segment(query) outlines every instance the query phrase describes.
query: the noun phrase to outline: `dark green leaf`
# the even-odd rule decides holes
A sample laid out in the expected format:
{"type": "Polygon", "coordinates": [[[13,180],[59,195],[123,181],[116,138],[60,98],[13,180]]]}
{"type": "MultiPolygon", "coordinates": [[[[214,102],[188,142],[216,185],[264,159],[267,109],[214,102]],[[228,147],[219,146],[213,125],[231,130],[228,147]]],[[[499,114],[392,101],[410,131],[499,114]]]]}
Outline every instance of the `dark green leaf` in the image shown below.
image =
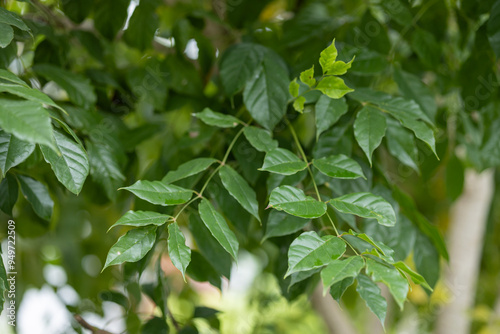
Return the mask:
{"type": "Polygon", "coordinates": [[[260,170],[286,175],[291,175],[296,173],[307,168],[307,163],[299,159],[295,154],[288,150],[280,148],[277,148],[273,150],[268,152],[265,157],[263,166],[260,170]]]}
{"type": "Polygon", "coordinates": [[[446,167],[446,195],[451,201],[455,201],[461,194],[463,190],[464,184],[465,172],[465,168],[462,162],[458,159],[454,153],[448,161],[446,167]]]}
{"type": "Polygon", "coordinates": [[[244,134],[246,138],[253,147],[257,150],[263,152],[268,152],[278,147],[278,142],[275,140],[273,140],[269,132],[266,130],[252,126],[249,126],[244,128],[244,134]]]}
{"type": "Polygon", "coordinates": [[[413,135],[406,130],[399,124],[395,121],[391,119],[388,119],[387,124],[386,138],[387,142],[387,147],[391,155],[398,159],[401,163],[413,169],[418,173],[419,172],[419,168],[417,164],[418,152],[413,135]]]}
{"type": "Polygon", "coordinates": [[[487,23],[488,39],[491,46],[497,57],[500,58],[500,1],[495,1],[490,13],[489,19],[487,23]]]}
{"type": "Polygon", "coordinates": [[[223,216],[218,212],[215,209],[209,201],[203,198],[199,206],[199,210],[200,216],[206,226],[224,249],[232,256],[235,261],[237,261],[237,257],[239,244],[233,232],[232,232],[223,216]]]}
{"type": "Polygon", "coordinates": [[[329,202],[334,208],[343,213],[347,213],[354,214],[361,217],[368,218],[375,218],[381,225],[390,226],[395,225],[396,221],[395,213],[390,203],[389,203],[381,197],[367,192],[363,192],[361,193],[355,193],[349,194],[330,200],[329,202]]]}
{"type": "Polygon", "coordinates": [[[191,249],[186,245],[186,241],[184,236],[182,232],[176,222],[174,222],[168,225],[168,250],[170,258],[175,267],[182,273],[184,279],[185,281],[185,273],[188,266],[191,260],[191,249]]]}
{"type": "Polygon", "coordinates": [[[171,205],[178,205],[187,202],[192,196],[193,191],[182,188],[174,185],[166,184],[160,181],[154,181],[140,180],[131,186],[122,188],[131,192],[138,197],[153,204],[166,206],[171,205]]]}
{"type": "Polygon", "coordinates": [[[158,2],[154,0],[142,0],[135,9],[129,21],[128,28],[126,29],[123,37],[127,44],[142,50],[152,47],[152,42],[156,31],[159,25],[159,20],[157,15],[155,12],[158,2]]]}
{"type": "Polygon", "coordinates": [[[359,112],[354,123],[354,134],[358,143],[366,155],[371,165],[372,163],[372,153],[380,144],[386,132],[386,120],[383,114],[377,109],[371,106],[364,106],[359,112]]]}
{"type": "Polygon", "coordinates": [[[167,183],[171,183],[202,172],[204,171],[214,163],[218,161],[213,158],[196,158],[180,165],[175,171],[169,171],[162,180],[162,182],[167,183]]]}
{"type": "Polygon", "coordinates": [[[414,263],[417,270],[425,279],[428,283],[430,287],[434,288],[439,278],[440,274],[440,259],[439,254],[436,250],[435,246],[431,242],[428,237],[421,233],[417,233],[417,235],[414,247],[413,258],[414,263]]]}
{"type": "Polygon", "coordinates": [[[164,319],[155,316],[150,319],[142,326],[141,330],[141,334],[166,334],[170,333],[170,331],[168,325],[164,319]]]}
{"type": "Polygon", "coordinates": [[[346,103],[345,98],[335,99],[330,98],[326,95],[322,95],[315,104],[316,134],[317,140],[321,134],[328,129],[338,121],[342,115],[343,115],[348,111],[348,107],[346,103]]]}
{"type": "Polygon", "coordinates": [[[28,201],[32,205],[33,209],[38,216],[48,221],[50,220],[52,215],[54,204],[53,200],[51,198],[48,190],[43,184],[32,178],[27,176],[18,175],[18,177],[21,187],[22,192],[24,196],[28,201]]]}
{"type": "Polygon", "coordinates": [[[5,177],[5,175],[9,169],[16,166],[28,158],[33,152],[35,148],[35,145],[27,142],[22,141],[18,139],[14,136],[0,129],[0,169],[5,177]]]}
{"type": "Polygon", "coordinates": [[[195,116],[208,125],[214,126],[222,128],[231,128],[237,126],[240,122],[238,119],[230,115],[223,114],[218,112],[215,112],[208,108],[205,108],[202,112],[194,114],[195,116]]]}
{"type": "Polygon", "coordinates": [[[70,191],[75,194],[79,194],[89,173],[89,163],[87,154],[81,146],[68,138],[68,137],[56,131],[54,132],[55,144],[60,154],[59,155],[51,149],[45,146],[40,146],[45,159],[51,166],[58,180],[70,191]]]}
{"type": "Polygon", "coordinates": [[[435,68],[439,65],[441,56],[441,46],[437,41],[433,34],[423,29],[418,28],[414,30],[412,35],[411,44],[412,48],[418,56],[424,65],[430,68],[435,68]]]}
{"type": "Polygon", "coordinates": [[[334,178],[347,179],[355,179],[361,177],[366,179],[362,170],[360,166],[357,162],[342,154],[338,155],[334,155],[318,159],[313,159],[313,165],[321,172],[326,175],[334,178]]]}
{"type": "Polygon", "coordinates": [[[0,22],[0,48],[4,48],[8,46],[10,44],[14,37],[14,31],[11,26],[0,22]]]}
{"type": "Polygon", "coordinates": [[[229,166],[225,165],[219,170],[219,174],[222,182],[225,188],[227,189],[231,196],[235,198],[241,206],[256,218],[260,223],[259,210],[258,206],[257,197],[255,191],[250,187],[245,179],[233,169],[229,166]]]}
{"type": "Polygon", "coordinates": [[[282,236],[294,233],[300,230],[306,226],[310,220],[297,217],[287,214],[284,212],[275,211],[271,211],[268,217],[266,227],[266,231],[263,240],[273,237],[282,236]]]}
{"type": "Polygon", "coordinates": [[[101,34],[109,40],[113,40],[118,31],[124,26],[127,15],[127,10],[129,6],[130,0],[117,0],[112,2],[107,0],[99,0],[94,7],[94,26],[101,34]]]}
{"type": "Polygon", "coordinates": [[[12,216],[12,210],[18,198],[18,184],[16,178],[10,174],[7,174],[0,184],[0,210],[6,214],[12,216]]]}
{"type": "Polygon", "coordinates": [[[353,278],[357,276],[365,264],[364,259],[360,256],[351,256],[343,260],[336,260],[332,262],[322,269],[321,274],[321,278],[323,282],[324,291],[326,292],[331,286],[342,281],[347,278],[351,277],[353,278]]]}
{"type": "Polygon", "coordinates": [[[30,30],[28,27],[18,15],[2,7],[0,7],[0,23],[6,24],[9,25],[14,26],[24,31],[28,31],[30,30]]]}
{"type": "Polygon", "coordinates": [[[221,289],[221,279],[220,275],[216,272],[214,268],[200,253],[196,251],[192,251],[190,264],[187,269],[187,275],[192,279],[199,282],[210,282],[212,285],[221,289]]]}
{"type": "Polygon", "coordinates": [[[341,281],[334,284],[330,287],[330,293],[333,299],[339,302],[342,296],[349,286],[351,286],[354,282],[354,278],[352,277],[348,277],[341,281]]]}
{"type": "Polygon", "coordinates": [[[106,262],[102,270],[103,270],[112,265],[120,264],[126,262],[136,262],[140,260],[151,250],[154,245],[156,237],[156,226],[147,226],[138,228],[128,231],[125,235],[121,236],[115,244],[111,248],[107,256],[106,262]]]}
{"type": "Polygon", "coordinates": [[[311,197],[305,195],[303,191],[292,186],[284,185],[286,186],[281,186],[273,190],[270,195],[269,206],[277,210],[285,212],[292,215],[304,218],[318,218],[324,215],[326,211],[326,204],[318,201],[311,197]]]}
{"type": "Polygon", "coordinates": [[[108,231],[112,228],[116,226],[133,226],[137,227],[151,225],[155,225],[159,226],[164,224],[170,217],[169,215],[148,211],[129,211],[124,215],[114,224],[108,229],[108,231]]]}
{"type": "Polygon", "coordinates": [[[362,274],[357,277],[358,284],[356,289],[368,307],[380,320],[382,325],[384,326],[385,319],[387,310],[387,303],[385,299],[381,294],[381,290],[370,278],[362,274]]]}
{"type": "Polygon", "coordinates": [[[403,309],[403,306],[406,299],[409,288],[408,282],[394,266],[382,264],[370,258],[366,258],[366,270],[367,274],[371,276],[374,281],[384,283],[389,289],[395,300],[401,309],[403,309]]]}
{"type": "Polygon", "coordinates": [[[437,106],[435,101],[434,96],[430,89],[416,76],[400,69],[396,67],[394,73],[394,78],[399,87],[399,88],[406,98],[413,100],[417,103],[430,119],[433,120],[437,112],[437,106]]]}
{"type": "Polygon", "coordinates": [[[290,246],[288,253],[288,264],[289,266],[285,277],[295,272],[311,270],[312,269],[321,267],[329,264],[343,255],[346,249],[346,245],[344,241],[334,236],[328,235],[321,238],[314,231],[302,233],[299,237],[294,240],[290,246]]]}

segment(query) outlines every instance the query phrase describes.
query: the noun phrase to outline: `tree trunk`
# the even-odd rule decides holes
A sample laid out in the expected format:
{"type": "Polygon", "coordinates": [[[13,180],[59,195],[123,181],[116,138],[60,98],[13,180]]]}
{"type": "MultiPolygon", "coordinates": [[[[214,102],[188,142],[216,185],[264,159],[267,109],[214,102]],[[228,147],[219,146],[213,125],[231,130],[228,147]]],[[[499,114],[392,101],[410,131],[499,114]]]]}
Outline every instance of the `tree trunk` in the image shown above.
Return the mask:
{"type": "Polygon", "coordinates": [[[465,178],[464,191],[454,204],[451,210],[450,225],[448,232],[448,243],[450,262],[444,277],[444,281],[452,295],[451,301],[443,307],[438,317],[436,329],[436,334],[469,334],[470,318],[468,311],[473,307],[485,228],[494,188],[494,175],[493,170],[486,170],[480,174],[471,170],[467,170],[465,178]]]}

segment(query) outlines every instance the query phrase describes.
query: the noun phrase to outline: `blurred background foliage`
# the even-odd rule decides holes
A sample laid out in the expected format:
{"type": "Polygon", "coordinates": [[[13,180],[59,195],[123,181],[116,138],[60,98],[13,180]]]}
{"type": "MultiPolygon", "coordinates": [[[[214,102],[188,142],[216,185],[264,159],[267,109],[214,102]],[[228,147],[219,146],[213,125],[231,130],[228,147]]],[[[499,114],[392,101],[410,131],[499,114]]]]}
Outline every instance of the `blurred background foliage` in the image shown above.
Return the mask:
{"type": "MultiPolygon", "coordinates": [[[[492,0],[401,0],[379,1],[357,0],[211,0],[116,0],[38,0],[24,1],[0,0],[0,6],[20,14],[34,35],[15,29],[16,42],[0,50],[0,67],[9,69],[59,101],[69,114],[62,116],[86,145],[91,164],[91,174],[78,197],[61,187],[37,148],[14,172],[32,176],[47,186],[55,205],[50,222],[39,218],[21,193],[12,215],[17,223],[18,300],[22,302],[25,291],[50,287],[67,309],[65,332],[83,332],[69,313],[104,315],[103,304],[119,304],[118,318],[105,324],[137,333],[142,322],[155,312],[151,304],[168,295],[169,308],[184,327],[183,333],[215,333],[218,327],[221,333],[324,333],[327,329],[303,293],[311,293],[315,282],[305,281],[291,287],[281,278],[286,269],[286,249],[294,237],[288,235],[262,242],[262,227],[237,205],[217,180],[208,189],[234,227],[249,260],[232,269],[234,278],[255,277],[245,288],[222,283],[231,292],[221,297],[219,292],[194,280],[220,283],[198,240],[199,253],[193,252],[193,262],[199,268],[211,268],[203,272],[190,271],[188,285],[166,258],[161,268],[149,268],[145,276],[158,276],[162,279],[141,279],[142,295],[136,271],[143,263],[126,264],[122,270],[101,270],[110,246],[128,229],[121,227],[106,231],[128,209],[171,212],[171,208],[159,208],[117,189],[141,179],[159,180],[170,170],[197,156],[222,156],[233,130],[216,130],[190,116],[208,106],[214,110],[233,110],[231,106],[242,106],[241,94],[228,98],[217,71],[227,49],[240,41],[257,43],[276,51],[287,64],[292,79],[317,62],[318,55],[335,36],[341,61],[357,56],[345,80],[352,87],[367,87],[415,100],[436,123],[438,161],[426,146],[417,142],[418,152],[411,158],[416,166],[392,158],[385,146],[377,151],[373,179],[388,178],[412,197],[419,210],[445,234],[449,223],[449,208],[462,192],[466,167],[481,170],[500,165],[500,121],[498,103],[497,60],[500,48],[490,16],[500,13],[491,11],[499,3],[492,0]],[[36,65],[46,63],[64,71],[58,75],[36,65]],[[205,306],[223,311],[219,316],[205,306]],[[245,274],[245,266],[255,270],[245,274]]],[[[488,219],[474,309],[471,313],[474,334],[500,332],[498,308],[500,260],[499,170],[495,175],[496,190],[488,219]]],[[[418,333],[431,333],[440,307],[453,297],[441,281],[431,296],[416,285],[409,295],[410,303],[403,313],[394,310],[387,324],[387,331],[395,334],[408,319],[417,324],[418,333]]],[[[403,258],[430,250],[421,267],[433,272],[423,275],[437,282],[441,260],[427,238],[410,226],[401,230],[391,244],[403,258]]],[[[266,183],[277,185],[285,181],[257,173],[264,156],[242,139],[237,142],[233,155],[246,179],[256,188],[259,197],[266,198],[266,183]]],[[[359,151],[347,137],[353,135],[347,118],[323,136],[329,140],[317,151],[359,151]]],[[[343,310],[352,317],[359,332],[370,332],[367,309],[350,287],[343,299],[343,310]]],[[[302,142],[311,150],[316,140],[312,107],[307,106],[303,116],[290,115],[302,142]]],[[[290,146],[287,130],[278,125],[274,135],[283,147],[290,146]]],[[[385,230],[367,223],[364,229],[390,242],[385,230]]],[[[218,271],[230,273],[231,264],[221,256],[218,271]]],[[[9,215],[0,212],[0,232],[5,233],[9,215]]],[[[195,232],[197,221],[182,221],[182,226],[195,232]]],[[[338,188],[367,186],[337,181],[338,188]]],[[[179,184],[190,187],[197,179],[195,175],[179,184]]],[[[246,112],[242,107],[236,113],[243,116],[246,112]]]]}

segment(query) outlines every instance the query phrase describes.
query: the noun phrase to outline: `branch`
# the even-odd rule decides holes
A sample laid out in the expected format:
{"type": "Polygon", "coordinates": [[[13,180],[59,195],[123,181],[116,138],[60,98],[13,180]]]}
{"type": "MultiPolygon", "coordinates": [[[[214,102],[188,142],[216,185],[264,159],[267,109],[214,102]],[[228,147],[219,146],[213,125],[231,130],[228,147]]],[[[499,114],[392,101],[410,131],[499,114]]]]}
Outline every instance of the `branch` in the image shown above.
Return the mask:
{"type": "Polygon", "coordinates": [[[92,333],[93,334],[114,334],[107,331],[99,329],[91,325],[84,320],[80,315],[76,314],[75,313],[74,318],[82,327],[91,331],[92,333]]]}

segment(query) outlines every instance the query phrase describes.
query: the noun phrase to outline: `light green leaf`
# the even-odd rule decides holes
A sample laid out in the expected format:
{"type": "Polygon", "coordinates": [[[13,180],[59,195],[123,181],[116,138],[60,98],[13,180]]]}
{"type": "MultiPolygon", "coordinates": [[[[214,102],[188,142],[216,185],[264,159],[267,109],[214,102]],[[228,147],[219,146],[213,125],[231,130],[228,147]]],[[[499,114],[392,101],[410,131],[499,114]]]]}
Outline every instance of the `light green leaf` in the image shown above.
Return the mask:
{"type": "Polygon", "coordinates": [[[246,85],[243,95],[244,102],[251,115],[256,121],[267,129],[272,130],[285,114],[287,102],[289,97],[288,86],[289,85],[288,74],[284,68],[272,58],[266,56],[257,70],[257,71],[246,85]]]}
{"type": "Polygon", "coordinates": [[[263,240],[273,237],[288,235],[296,232],[300,230],[306,226],[310,221],[310,220],[290,215],[284,212],[273,210],[269,214],[266,226],[266,231],[263,240]]]}
{"type": "Polygon", "coordinates": [[[322,68],[323,72],[323,74],[329,74],[329,73],[332,69],[333,65],[335,62],[338,54],[337,50],[335,46],[335,39],[333,39],[332,43],[325,49],[320,53],[320,57],[319,62],[322,68]]]}
{"type": "Polygon", "coordinates": [[[213,158],[196,158],[180,165],[176,170],[170,171],[163,177],[162,182],[167,183],[171,183],[202,172],[204,171],[214,163],[218,161],[213,158]]]}
{"type": "Polygon", "coordinates": [[[338,155],[334,155],[318,159],[314,159],[313,164],[319,171],[326,175],[334,178],[347,179],[355,179],[361,177],[366,179],[362,170],[359,164],[354,160],[342,154],[338,155]]]}
{"type": "Polygon", "coordinates": [[[313,231],[305,232],[295,239],[290,246],[288,253],[288,269],[285,278],[295,272],[311,270],[312,269],[322,267],[331,263],[343,255],[346,249],[346,244],[341,239],[331,235],[328,235],[321,238],[313,231]]]}
{"type": "Polygon", "coordinates": [[[109,232],[113,227],[118,226],[133,226],[138,227],[150,225],[154,225],[159,226],[164,224],[170,217],[169,215],[148,211],[134,211],[130,210],[125,214],[114,224],[108,229],[109,232]]]}
{"type": "Polygon", "coordinates": [[[301,113],[303,113],[304,107],[305,101],[306,103],[306,98],[303,96],[301,96],[294,100],[293,104],[293,108],[297,111],[301,113]]]}
{"type": "Polygon", "coordinates": [[[0,48],[4,48],[6,47],[10,44],[14,37],[14,31],[11,26],[3,23],[0,23],[0,48]]]}
{"type": "Polygon", "coordinates": [[[13,208],[17,201],[18,197],[18,193],[19,189],[17,181],[15,177],[9,173],[5,177],[0,184],[0,210],[6,214],[12,216],[12,212],[13,208]]]}
{"type": "Polygon", "coordinates": [[[49,221],[52,215],[54,203],[50,196],[48,189],[43,184],[32,178],[27,176],[18,175],[18,179],[20,183],[22,192],[24,196],[28,201],[32,205],[33,209],[37,215],[45,220],[49,221]]]}
{"type": "Polygon", "coordinates": [[[174,265],[182,274],[185,281],[185,273],[188,266],[191,260],[191,249],[186,245],[186,241],[184,236],[176,222],[169,224],[168,227],[168,248],[169,256],[171,260],[174,265]]]}
{"type": "Polygon", "coordinates": [[[121,236],[115,244],[111,248],[108,253],[106,261],[103,270],[112,265],[120,264],[126,262],[135,262],[140,260],[151,250],[154,245],[156,237],[156,226],[148,226],[146,227],[142,227],[128,231],[125,235],[121,236]]]}
{"type": "Polygon", "coordinates": [[[358,284],[356,289],[370,310],[378,317],[381,322],[382,326],[384,326],[385,319],[387,310],[387,302],[381,294],[381,290],[370,278],[362,274],[357,277],[358,284]]]}
{"type": "Polygon", "coordinates": [[[360,256],[351,256],[343,260],[336,260],[332,262],[326,267],[322,269],[321,274],[321,278],[323,282],[324,294],[326,294],[327,290],[333,285],[342,281],[347,278],[352,277],[356,277],[364,266],[365,264],[363,258],[360,256]]]}
{"type": "Polygon", "coordinates": [[[237,126],[241,121],[235,117],[217,112],[215,112],[208,108],[206,108],[202,111],[193,115],[203,121],[205,124],[222,128],[232,128],[237,126]]]}
{"type": "Polygon", "coordinates": [[[350,62],[346,63],[342,61],[335,61],[331,66],[328,73],[330,75],[342,75],[348,72],[346,71],[349,69],[350,69],[353,62],[355,58],[355,56],[354,55],[350,62]]]}
{"type": "Polygon", "coordinates": [[[54,133],[55,143],[60,155],[59,155],[51,149],[45,146],[41,146],[41,150],[45,159],[51,166],[58,180],[70,191],[75,194],[79,194],[89,173],[89,163],[87,154],[82,147],[64,135],[56,131],[54,133]]]}
{"type": "Polygon", "coordinates": [[[35,148],[35,145],[18,139],[14,136],[0,129],[0,169],[5,177],[7,172],[10,168],[14,167],[21,163],[32,154],[35,148]]]}
{"type": "Polygon", "coordinates": [[[345,98],[335,99],[330,98],[325,95],[321,95],[316,103],[315,108],[316,130],[316,136],[317,140],[322,133],[328,129],[333,125],[348,111],[348,107],[345,98]]]}
{"type": "Polygon", "coordinates": [[[138,197],[153,204],[165,206],[182,204],[186,202],[191,198],[193,191],[182,188],[174,185],[166,184],[160,181],[154,181],[140,180],[131,186],[122,188],[131,192],[138,197]]]}
{"type": "Polygon", "coordinates": [[[0,127],[5,131],[14,135],[19,139],[30,143],[46,145],[57,151],[57,149],[54,143],[53,131],[48,111],[38,103],[30,101],[22,101],[6,99],[0,99],[0,127]]]}
{"type": "Polygon", "coordinates": [[[236,199],[241,206],[256,218],[260,223],[259,211],[256,193],[248,184],[246,180],[238,173],[234,169],[229,166],[225,165],[219,171],[219,175],[224,186],[228,191],[230,195],[236,199]]]}
{"type": "Polygon", "coordinates": [[[302,82],[310,87],[314,87],[316,84],[316,80],[314,76],[314,64],[311,68],[300,73],[300,79],[302,82]]]}
{"type": "Polygon", "coordinates": [[[284,175],[291,175],[296,173],[307,168],[307,163],[299,159],[295,154],[288,150],[280,148],[276,148],[266,154],[262,168],[260,170],[276,173],[284,175]]]}
{"type": "Polygon", "coordinates": [[[423,276],[414,271],[410,268],[409,268],[407,264],[401,261],[399,261],[393,264],[401,272],[405,272],[411,279],[415,284],[418,284],[422,286],[430,291],[434,291],[433,290],[429,285],[423,276]]]}
{"type": "Polygon", "coordinates": [[[4,69],[0,69],[0,79],[3,79],[10,82],[11,83],[13,83],[24,86],[29,88],[29,86],[22,80],[13,73],[9,71],[4,69]]]}
{"type": "Polygon", "coordinates": [[[249,126],[244,128],[244,134],[246,138],[253,147],[257,150],[263,152],[268,152],[278,147],[278,142],[272,138],[270,133],[266,130],[252,126],[249,126]]]}
{"type": "Polygon", "coordinates": [[[413,169],[419,174],[419,169],[417,164],[418,154],[417,148],[415,142],[413,135],[406,130],[394,120],[388,118],[386,136],[387,143],[387,147],[391,155],[395,157],[403,164],[413,169]]]}
{"type": "Polygon", "coordinates": [[[292,95],[295,99],[299,94],[299,90],[300,86],[298,82],[297,84],[297,79],[295,78],[294,80],[290,82],[289,87],[289,91],[290,95],[292,95]]]}
{"type": "Polygon", "coordinates": [[[333,76],[329,76],[324,78],[320,81],[315,89],[320,91],[331,98],[338,99],[350,92],[353,92],[354,90],[350,88],[344,83],[343,79],[333,76]]]}
{"type": "Polygon", "coordinates": [[[384,283],[389,289],[395,300],[399,306],[402,311],[403,307],[409,289],[409,285],[407,279],[401,275],[401,274],[394,266],[390,265],[386,265],[374,260],[370,258],[366,258],[366,270],[367,274],[371,276],[374,281],[384,283]]]}
{"type": "Polygon", "coordinates": [[[235,261],[237,261],[237,257],[239,244],[235,235],[228,225],[226,221],[222,215],[218,212],[215,209],[209,201],[203,198],[199,206],[199,210],[200,216],[202,220],[211,233],[224,249],[232,256],[235,261]]]}
{"type": "Polygon", "coordinates": [[[385,134],[386,128],[386,120],[383,114],[377,109],[371,106],[364,106],[359,112],[354,123],[354,134],[358,143],[366,155],[371,165],[372,165],[372,153],[380,144],[385,134]]]}
{"type": "Polygon", "coordinates": [[[329,202],[334,208],[343,213],[348,213],[363,217],[376,219],[381,225],[392,226],[396,224],[396,218],[394,210],[391,205],[391,204],[381,197],[367,192],[362,192],[349,194],[330,200],[329,202]]]}
{"type": "MultiPolygon", "coordinates": [[[[349,234],[361,239],[365,241],[369,244],[373,246],[377,251],[377,256],[382,257],[389,263],[393,263],[394,259],[393,261],[394,250],[389,247],[383,243],[379,241],[376,241],[366,234],[364,233],[357,233],[351,230],[350,229],[349,234]]],[[[348,234],[343,235],[348,237],[348,234]]]]}
{"type": "Polygon", "coordinates": [[[0,23],[7,24],[7,25],[14,26],[24,31],[28,31],[30,30],[26,24],[23,21],[16,13],[9,11],[6,9],[2,7],[0,7],[0,23]]]}
{"type": "Polygon", "coordinates": [[[76,104],[85,108],[88,108],[96,103],[97,99],[93,86],[88,78],[49,64],[41,64],[33,66],[34,71],[48,80],[54,81],[59,86],[66,91],[70,99],[76,104]]]}
{"type": "Polygon", "coordinates": [[[327,208],[325,203],[320,202],[309,196],[306,196],[303,191],[291,186],[285,185],[274,189],[270,195],[269,206],[277,210],[286,212],[292,215],[304,218],[318,218],[324,215],[327,208]]]}

